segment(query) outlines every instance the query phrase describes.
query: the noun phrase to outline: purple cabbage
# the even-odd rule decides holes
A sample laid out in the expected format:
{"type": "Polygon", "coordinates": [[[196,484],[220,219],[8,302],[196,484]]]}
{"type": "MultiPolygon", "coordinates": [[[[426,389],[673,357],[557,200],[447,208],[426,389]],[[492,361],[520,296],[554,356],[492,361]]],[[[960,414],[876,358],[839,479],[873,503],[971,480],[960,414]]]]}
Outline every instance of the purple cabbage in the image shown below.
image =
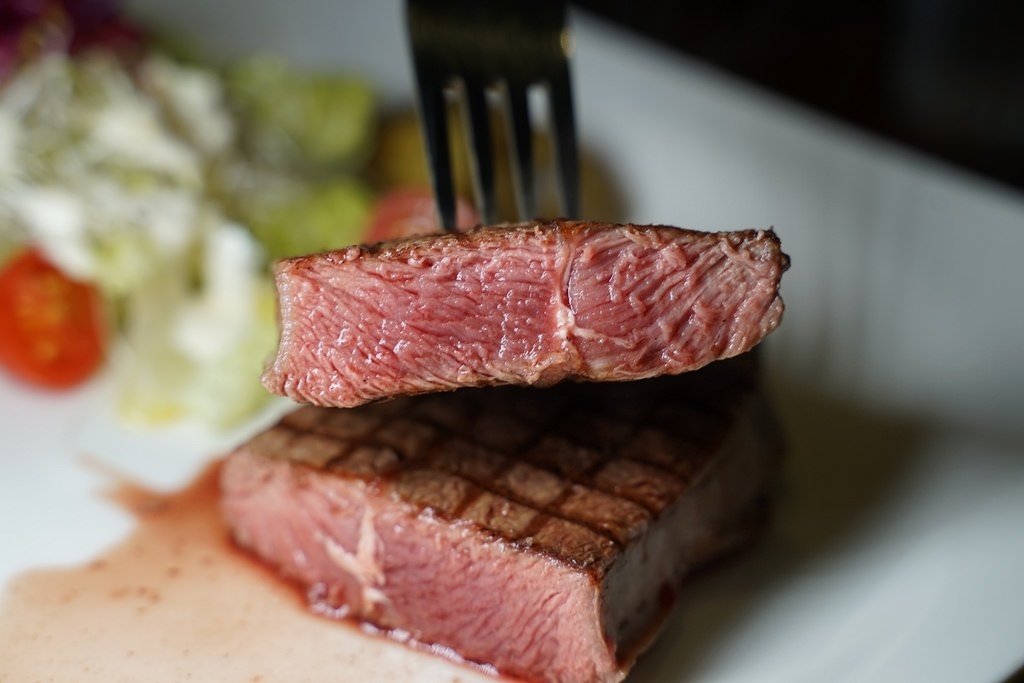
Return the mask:
{"type": "Polygon", "coordinates": [[[128,56],[139,49],[142,41],[142,30],[120,15],[118,0],[0,0],[0,83],[21,63],[39,55],[55,51],[72,53],[93,47],[103,47],[128,56]]]}

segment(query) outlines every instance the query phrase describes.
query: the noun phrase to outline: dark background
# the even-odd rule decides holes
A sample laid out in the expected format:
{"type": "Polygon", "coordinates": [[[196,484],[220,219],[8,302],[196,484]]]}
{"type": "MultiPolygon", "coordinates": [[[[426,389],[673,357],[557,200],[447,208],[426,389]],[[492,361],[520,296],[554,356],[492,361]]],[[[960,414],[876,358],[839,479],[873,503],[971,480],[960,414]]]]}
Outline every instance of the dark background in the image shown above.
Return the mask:
{"type": "Polygon", "coordinates": [[[577,0],[574,4],[740,77],[843,120],[1018,189],[1024,189],[1024,1],[913,0],[838,2],[799,0],[577,0]]]}

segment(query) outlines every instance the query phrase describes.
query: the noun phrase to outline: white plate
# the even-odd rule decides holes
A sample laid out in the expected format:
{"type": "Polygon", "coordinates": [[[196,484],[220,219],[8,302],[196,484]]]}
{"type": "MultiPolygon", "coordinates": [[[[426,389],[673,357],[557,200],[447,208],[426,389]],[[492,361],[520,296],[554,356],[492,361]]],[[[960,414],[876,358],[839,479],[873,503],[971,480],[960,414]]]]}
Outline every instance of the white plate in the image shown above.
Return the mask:
{"type": "MultiPolygon", "coordinates": [[[[635,681],[997,681],[1024,659],[1024,543],[1018,529],[1024,517],[1024,362],[1024,286],[1019,273],[1024,244],[1024,198],[850,130],[577,14],[576,96],[583,141],[611,166],[628,203],[627,219],[711,229],[775,226],[794,264],[782,287],[788,305],[785,323],[766,345],[769,378],[792,443],[775,523],[757,548],[736,563],[692,583],[669,630],[635,673],[635,681]]],[[[156,432],[131,432],[112,419],[104,379],[64,396],[33,391],[0,378],[0,583],[27,567],[80,561],[127,534],[131,520],[96,496],[101,477],[81,461],[85,453],[109,462],[146,485],[170,489],[187,482],[201,464],[259,424],[232,435],[213,435],[191,426],[156,432]]],[[[372,77],[390,102],[405,100],[412,87],[397,3],[253,2],[242,12],[226,3],[146,0],[134,3],[142,14],[183,31],[216,56],[272,49],[304,64],[350,67],[372,77]]]]}

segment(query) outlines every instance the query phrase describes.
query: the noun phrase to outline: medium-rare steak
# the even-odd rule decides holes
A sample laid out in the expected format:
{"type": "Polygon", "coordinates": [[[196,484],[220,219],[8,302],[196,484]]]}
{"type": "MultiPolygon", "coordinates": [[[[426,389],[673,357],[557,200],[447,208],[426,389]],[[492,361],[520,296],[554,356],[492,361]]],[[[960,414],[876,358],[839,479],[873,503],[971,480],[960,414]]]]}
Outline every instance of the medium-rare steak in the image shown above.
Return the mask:
{"type": "Polygon", "coordinates": [[[222,470],[222,511],[238,543],[305,588],[314,609],[330,616],[355,618],[395,636],[526,680],[562,682],[619,681],[661,624],[684,574],[746,541],[756,531],[781,448],[775,424],[757,390],[751,353],[686,374],[627,383],[565,383],[545,389],[504,386],[410,397],[348,409],[302,407],[231,453],[222,470]]]}
{"type": "Polygon", "coordinates": [[[773,231],[703,233],[662,226],[628,226],[574,222],[557,222],[481,228],[467,234],[451,234],[369,246],[361,246],[279,262],[276,271],[281,329],[277,355],[263,375],[263,384],[272,392],[317,405],[349,407],[389,397],[495,384],[549,385],[568,378],[591,380],[630,380],[684,372],[749,350],[778,325],[784,308],[777,287],[788,262],[773,231]]]}

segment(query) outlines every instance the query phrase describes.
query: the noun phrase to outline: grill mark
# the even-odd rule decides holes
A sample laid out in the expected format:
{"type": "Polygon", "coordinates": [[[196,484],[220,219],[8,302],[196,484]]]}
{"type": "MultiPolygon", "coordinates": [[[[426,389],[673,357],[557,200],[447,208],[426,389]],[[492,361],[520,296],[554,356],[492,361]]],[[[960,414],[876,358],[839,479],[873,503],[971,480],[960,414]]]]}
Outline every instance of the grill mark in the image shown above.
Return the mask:
{"type": "MultiPolygon", "coordinates": [[[[584,527],[614,543],[618,549],[622,544],[608,531],[595,524],[559,513],[557,509],[570,495],[573,484],[582,484],[551,468],[544,467],[523,458],[523,453],[539,444],[547,431],[546,426],[558,418],[554,418],[539,428],[534,437],[523,445],[518,452],[510,455],[495,453],[504,459],[504,465],[494,473],[491,482],[469,477],[463,474],[445,471],[460,477],[477,487],[474,495],[467,496],[452,516],[461,518],[464,512],[481,496],[485,493],[499,496],[535,512],[535,517],[519,537],[512,537],[493,529],[488,529],[510,542],[520,542],[536,534],[550,518],[557,518],[584,527]],[[558,477],[561,481],[561,491],[547,506],[539,506],[514,493],[506,487],[495,486],[495,482],[510,471],[516,464],[525,462],[558,477]]],[[[454,430],[431,421],[436,429],[447,433],[448,438],[463,438],[462,434],[456,434],[454,430]]],[[[436,459],[436,453],[431,453],[429,460],[432,465],[436,459]]],[[[605,463],[610,456],[600,459],[605,463]]]]}
{"type": "Polygon", "coordinates": [[[523,531],[520,538],[512,540],[522,546],[526,546],[523,542],[536,536],[546,524],[550,521],[550,517],[546,513],[540,512],[527,526],[523,531]]]}
{"type": "MultiPolygon", "coordinates": [[[[484,482],[474,480],[457,473],[457,476],[462,476],[472,483],[476,485],[479,493],[471,499],[464,500],[463,503],[455,512],[455,517],[461,517],[467,508],[485,492],[498,495],[502,495],[499,491],[493,490],[495,487],[486,485],[484,482]]],[[[513,458],[506,458],[506,461],[496,474],[496,477],[506,472],[513,466],[514,462],[513,458]]],[[[523,501],[515,500],[508,496],[504,497],[520,505],[524,505],[523,501]]],[[[540,512],[533,506],[525,503],[525,506],[536,512],[540,512]]]]}
{"type": "MultiPolygon", "coordinates": [[[[549,515],[546,511],[541,511],[527,526],[523,531],[520,538],[513,540],[520,541],[534,537],[539,533],[545,524],[547,524],[551,516],[557,516],[557,513],[553,515],[549,515]]],[[[601,535],[615,543],[617,550],[622,549],[622,544],[617,541],[609,532],[594,525],[583,522],[562,517],[568,521],[573,521],[601,535]]],[[[572,484],[565,485],[556,499],[551,502],[550,506],[553,510],[557,510],[560,506],[568,497],[572,489],[572,484]]]]}
{"type": "MultiPolygon", "coordinates": [[[[344,439],[333,436],[320,426],[326,421],[322,418],[307,427],[302,427],[294,422],[286,423],[282,422],[279,426],[295,435],[313,435],[331,438],[337,443],[339,453],[322,464],[325,469],[343,469],[347,475],[367,480],[376,478],[393,479],[401,470],[420,469],[433,469],[457,476],[473,486],[451,513],[450,519],[461,518],[466,509],[486,492],[499,496],[537,512],[537,516],[531,524],[537,529],[527,528],[519,538],[510,538],[494,529],[488,529],[514,543],[537,533],[546,521],[541,517],[557,518],[586,528],[621,546],[620,542],[611,532],[596,524],[561,513],[557,509],[570,496],[573,485],[583,486],[614,498],[638,505],[649,513],[652,518],[657,518],[664,509],[651,505],[641,497],[625,495],[595,481],[595,475],[614,458],[639,463],[677,481],[682,489],[689,483],[667,467],[641,459],[619,455],[610,451],[592,450],[599,456],[581,476],[571,476],[548,464],[526,459],[523,454],[539,446],[546,432],[542,428],[534,441],[519,452],[509,456],[498,455],[506,459],[503,467],[493,475],[495,482],[519,462],[525,462],[536,468],[554,475],[561,481],[561,490],[556,498],[546,505],[540,506],[491,481],[468,477],[436,466],[440,446],[451,438],[464,438],[451,429],[433,421],[417,418],[417,423],[430,425],[435,433],[432,439],[426,444],[420,457],[412,458],[373,437],[387,427],[387,421],[382,421],[364,436],[344,439]],[[345,467],[355,451],[364,447],[382,450],[389,449],[399,454],[400,459],[392,468],[374,473],[357,472],[345,467]]],[[[650,420],[646,420],[619,443],[617,450],[634,438],[642,429],[650,427],[650,420]]],[[[558,418],[553,418],[549,424],[558,422],[558,418]]]]}
{"type": "MultiPolygon", "coordinates": [[[[595,475],[613,459],[624,460],[637,463],[658,471],[661,475],[677,480],[684,489],[691,483],[667,466],[640,458],[621,455],[621,450],[645,429],[653,428],[661,432],[666,431],[654,424],[653,417],[649,416],[637,422],[628,430],[628,435],[608,449],[589,449],[598,454],[597,459],[577,477],[560,471],[550,464],[526,459],[525,454],[538,447],[559,422],[561,418],[553,417],[544,426],[532,441],[527,443],[517,456],[528,462],[532,465],[555,475],[567,482],[558,500],[552,502],[551,507],[555,507],[566,499],[570,493],[573,484],[595,490],[617,499],[636,504],[646,510],[653,518],[657,518],[664,509],[659,509],[649,505],[641,499],[620,494],[606,486],[599,486],[594,480],[595,475]]],[[[594,525],[562,516],[568,521],[575,521],[616,542],[619,542],[606,531],[594,525]]],[[[701,447],[702,461],[697,467],[697,476],[706,469],[704,465],[710,460],[714,449],[707,451],[701,447]]],[[[726,435],[717,429],[714,442],[719,445],[726,435]]]]}
{"type": "MultiPolygon", "coordinates": [[[[665,476],[680,479],[671,469],[639,459],[621,455],[621,450],[645,429],[651,428],[652,419],[648,418],[637,422],[629,432],[613,449],[597,450],[598,458],[578,476],[574,476],[556,471],[555,468],[529,461],[536,466],[553,473],[570,483],[563,491],[559,503],[563,502],[570,495],[572,484],[595,490],[617,499],[638,505],[649,513],[654,520],[665,510],[657,509],[641,500],[619,494],[607,486],[600,486],[594,481],[595,475],[613,459],[626,460],[639,463],[657,470],[665,476]]],[[[618,542],[610,533],[593,525],[586,525],[613,541],[618,542]]],[[[543,430],[531,447],[538,447],[546,434],[543,430]]],[[[687,481],[682,481],[683,488],[687,485],[687,481]]],[[[709,454],[704,461],[711,459],[709,454]]],[[[704,469],[702,462],[700,469],[704,469]]]]}
{"type": "Polygon", "coordinates": [[[325,469],[331,470],[343,467],[344,461],[351,452],[351,449],[346,449],[346,451],[340,455],[333,458],[323,465],[325,469]]]}
{"type": "MultiPolygon", "coordinates": [[[[515,494],[506,487],[495,486],[493,482],[487,482],[446,470],[440,470],[460,478],[475,487],[473,494],[465,497],[461,503],[451,515],[451,519],[462,519],[465,510],[485,493],[497,496],[534,511],[535,516],[519,536],[513,536],[492,528],[486,527],[491,532],[510,542],[520,543],[537,534],[543,526],[553,517],[585,528],[614,543],[617,548],[622,548],[621,544],[611,533],[597,525],[558,512],[557,508],[571,493],[572,483],[563,479],[561,483],[561,491],[548,505],[539,506],[522,497],[515,494]]],[[[495,481],[521,461],[515,458],[509,457],[503,467],[495,475],[495,481]]]]}
{"type": "MultiPolygon", "coordinates": [[[[470,489],[468,494],[464,497],[452,512],[452,517],[456,519],[464,519],[467,509],[477,501],[487,492],[484,487],[477,485],[470,489]]],[[[504,536],[497,530],[487,526],[486,528],[492,532],[504,536]]]]}
{"type": "MultiPolygon", "coordinates": [[[[562,418],[553,415],[538,431],[533,440],[525,444],[518,456],[526,461],[527,454],[534,450],[539,448],[544,440],[551,437],[553,432],[559,437],[569,441],[568,437],[560,432],[556,428],[562,418]]],[[[585,480],[557,470],[551,463],[542,463],[535,460],[527,460],[531,464],[554,474],[573,484],[587,485],[585,480]]],[[[588,470],[596,470],[617,454],[610,449],[600,450],[590,449],[597,453],[597,460],[584,473],[588,470]]],[[[622,444],[630,440],[638,432],[635,430],[614,449],[620,450],[622,444]]]]}
{"type": "MultiPolygon", "coordinates": [[[[677,478],[681,480],[684,486],[691,486],[706,471],[708,462],[712,460],[713,454],[719,451],[724,443],[727,435],[727,428],[717,425],[710,437],[703,436],[695,439],[683,440],[683,448],[690,447],[699,455],[700,461],[695,463],[692,468],[688,466],[686,474],[681,473],[677,468],[653,458],[644,455],[619,454],[619,459],[640,464],[656,470],[663,475],[677,478]]],[[[658,426],[655,419],[651,418],[640,425],[620,447],[620,451],[638,439],[644,431],[650,429],[664,435],[668,430],[658,426]]],[[[592,477],[598,471],[595,466],[588,474],[592,477]]],[[[676,456],[675,460],[683,461],[676,456]]],[[[642,454],[648,451],[641,450],[642,454]]]]}
{"type": "MultiPolygon", "coordinates": [[[[643,495],[633,494],[629,491],[618,492],[613,488],[613,484],[604,485],[595,481],[590,482],[590,487],[607,495],[624,500],[639,506],[647,511],[653,519],[657,519],[676,500],[687,490],[687,483],[676,475],[667,472],[664,476],[673,480],[671,490],[676,489],[675,495],[669,495],[666,504],[660,506],[650,502],[643,495]]],[[[623,459],[616,462],[636,462],[627,459],[623,459]]],[[[647,463],[636,463],[645,466],[647,463]]]]}
{"type": "MultiPolygon", "coordinates": [[[[574,476],[559,470],[550,464],[534,459],[526,460],[524,454],[537,447],[547,435],[545,429],[541,429],[531,440],[527,441],[519,451],[511,454],[496,453],[509,461],[496,475],[504,473],[517,461],[528,462],[533,466],[563,479],[567,485],[575,484],[588,487],[619,498],[628,499],[606,490],[594,486],[592,476],[614,458],[632,461],[657,470],[664,475],[684,479],[675,470],[654,460],[622,454],[608,450],[590,449],[600,457],[584,471],[583,476],[574,476]]],[[[355,449],[362,446],[383,449],[392,447],[372,437],[388,427],[386,423],[381,423],[365,436],[337,440],[341,452],[323,465],[329,469],[342,465],[355,449]]],[[[429,441],[424,450],[428,455],[423,459],[431,464],[437,459],[433,454],[437,446],[451,438],[464,438],[464,436],[434,421],[418,419],[420,423],[432,427],[437,434],[429,441]]],[[[326,429],[318,429],[319,424],[304,429],[292,424],[283,424],[280,426],[298,435],[313,435],[335,438],[326,429]]],[[[628,436],[615,445],[613,450],[621,451],[624,446],[633,440],[645,429],[652,428],[651,421],[646,421],[631,430],[628,436]]],[[[722,430],[717,430],[710,444],[711,451],[725,439],[722,430]]],[[[692,445],[701,450],[709,447],[703,440],[692,445]]],[[[409,457],[400,450],[396,450],[405,463],[409,457]]],[[[504,494],[504,489],[495,488],[491,492],[504,494]]],[[[470,480],[479,486],[484,483],[478,480],[470,480]]],[[[382,476],[387,476],[391,472],[381,472],[382,476]]]]}
{"type": "MultiPolygon", "coordinates": [[[[307,434],[336,442],[339,452],[321,465],[341,476],[391,481],[405,472],[420,469],[442,472],[464,482],[464,496],[442,516],[451,520],[467,519],[466,512],[486,493],[532,511],[533,517],[519,533],[506,533],[488,524],[478,524],[482,530],[508,541],[554,556],[529,542],[554,519],[578,526],[609,542],[618,553],[624,545],[609,529],[558,510],[572,494],[574,486],[597,491],[616,500],[639,506],[653,519],[665,510],[641,497],[614,491],[615,486],[594,480],[600,471],[614,460],[639,464],[659,478],[671,480],[679,495],[699,480],[714,452],[725,436],[720,428],[698,434],[692,445],[698,454],[693,477],[682,477],[668,465],[636,456],[626,456],[623,451],[647,428],[673,436],[672,423],[664,421],[668,404],[686,405],[688,391],[657,394],[654,410],[624,412],[621,405],[589,398],[588,391],[569,388],[565,394],[548,395],[555,410],[530,417],[515,407],[527,389],[498,390],[487,404],[491,410],[505,411],[531,432],[516,449],[508,452],[481,445],[471,433],[486,403],[477,396],[454,400],[446,396],[447,407],[429,403],[435,398],[405,400],[403,406],[378,404],[354,409],[303,408],[284,418],[274,429],[285,430],[293,440],[307,434]],[[557,477],[561,488],[557,495],[544,505],[533,504],[498,481],[520,462],[557,477]],[[439,463],[445,444],[457,438],[502,459],[501,466],[490,474],[472,477],[439,463]],[[568,417],[607,414],[626,428],[605,444],[582,446],[572,431],[558,428],[568,417]],[[579,472],[566,472],[556,461],[530,457],[530,453],[554,434],[572,448],[585,448],[595,459],[579,472]],[[414,455],[393,448],[386,433],[396,418],[430,429],[430,437],[414,455]],[[359,448],[391,449],[398,455],[395,462],[376,473],[357,473],[346,469],[346,463],[359,448]],[[358,436],[340,437],[330,420],[330,410],[352,410],[355,417],[374,424],[358,436]],[[453,411],[442,416],[437,410],[453,411]]],[[[711,424],[722,422],[720,413],[711,420],[711,424]]]]}
{"type": "MultiPolygon", "coordinates": [[[[506,487],[498,486],[493,483],[438,467],[436,462],[442,445],[456,434],[451,430],[438,428],[434,437],[424,449],[424,453],[420,458],[400,460],[393,469],[376,475],[354,472],[344,467],[354,451],[362,447],[386,449],[391,447],[372,440],[372,434],[350,440],[338,440],[340,453],[324,463],[324,469],[345,469],[345,475],[357,477],[365,480],[376,479],[393,480],[401,471],[422,470],[437,471],[457,477],[468,484],[467,493],[451,511],[442,515],[449,520],[464,519],[464,512],[486,492],[532,510],[536,516],[520,536],[513,536],[489,527],[484,528],[511,543],[521,542],[538,532],[549,519],[556,518],[583,527],[615,544],[616,548],[621,548],[621,543],[607,530],[593,523],[558,512],[557,508],[570,495],[574,481],[553,471],[546,470],[560,478],[561,491],[547,506],[539,506],[516,494],[506,487]]],[[[319,430],[281,423],[279,428],[290,433],[294,437],[304,435],[326,436],[319,430]]],[[[521,461],[517,456],[501,456],[505,461],[503,465],[494,475],[495,481],[521,461]]],[[[382,425],[376,429],[385,429],[387,425],[382,425]]]]}

